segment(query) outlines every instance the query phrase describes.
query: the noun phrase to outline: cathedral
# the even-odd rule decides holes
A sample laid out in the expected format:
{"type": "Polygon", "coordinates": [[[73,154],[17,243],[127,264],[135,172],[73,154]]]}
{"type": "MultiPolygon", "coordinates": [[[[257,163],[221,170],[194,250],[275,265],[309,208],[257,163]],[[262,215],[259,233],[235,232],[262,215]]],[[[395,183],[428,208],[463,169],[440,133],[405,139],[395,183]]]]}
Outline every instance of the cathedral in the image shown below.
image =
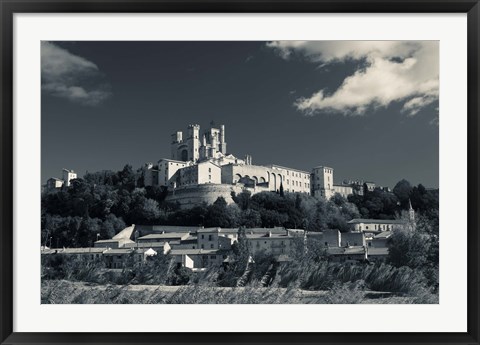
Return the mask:
{"type": "Polygon", "coordinates": [[[329,199],[336,193],[346,196],[353,193],[352,187],[348,185],[333,185],[333,168],[321,166],[313,168],[311,172],[272,164],[268,165],[253,165],[251,155],[246,155],[241,159],[228,152],[226,138],[225,125],[216,126],[212,121],[209,128],[201,132],[200,126],[196,124],[189,125],[186,133],[179,131],[172,134],[171,147],[171,156],[159,160],[157,165],[150,163],[145,164],[142,172],[145,186],[154,185],[165,187],[169,190],[169,201],[179,202],[183,207],[191,207],[201,202],[214,202],[218,196],[224,197],[228,202],[232,202],[231,197],[232,192],[238,193],[246,189],[253,194],[264,191],[282,191],[286,193],[303,193],[319,198],[329,199]]]}

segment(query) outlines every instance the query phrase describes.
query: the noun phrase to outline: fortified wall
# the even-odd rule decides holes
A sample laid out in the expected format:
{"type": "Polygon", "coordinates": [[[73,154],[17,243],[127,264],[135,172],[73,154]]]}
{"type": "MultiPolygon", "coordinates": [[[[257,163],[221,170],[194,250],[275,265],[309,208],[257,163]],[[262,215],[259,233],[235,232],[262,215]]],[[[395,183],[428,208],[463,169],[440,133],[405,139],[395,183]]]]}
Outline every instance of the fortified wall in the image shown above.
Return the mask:
{"type": "Polygon", "coordinates": [[[215,202],[219,197],[223,197],[228,204],[233,204],[234,202],[230,194],[234,192],[238,194],[242,192],[242,187],[240,186],[220,184],[201,184],[197,185],[194,185],[178,187],[167,195],[166,202],[179,203],[181,208],[184,209],[195,207],[203,203],[211,204],[215,202]]]}
{"type": "Polygon", "coordinates": [[[235,185],[221,184],[202,184],[179,187],[169,193],[166,198],[167,202],[178,203],[182,209],[192,208],[203,203],[212,204],[220,197],[223,197],[228,204],[234,204],[231,194],[234,192],[239,195],[242,191],[247,190],[254,194],[259,192],[268,191],[268,188],[263,188],[259,186],[252,188],[246,188],[244,184],[239,183],[235,185]]]}

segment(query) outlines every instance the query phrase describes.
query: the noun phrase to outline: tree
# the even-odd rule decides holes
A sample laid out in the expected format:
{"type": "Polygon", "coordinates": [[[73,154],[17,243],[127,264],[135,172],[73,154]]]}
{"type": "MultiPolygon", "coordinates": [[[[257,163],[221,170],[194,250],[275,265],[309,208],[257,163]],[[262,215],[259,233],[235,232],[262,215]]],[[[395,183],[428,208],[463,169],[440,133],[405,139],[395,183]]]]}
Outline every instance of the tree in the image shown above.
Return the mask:
{"type": "Polygon", "coordinates": [[[389,245],[389,252],[387,262],[396,267],[408,266],[413,269],[422,268],[427,263],[428,255],[431,243],[426,235],[416,231],[412,232],[399,230],[394,232],[388,241],[389,245]]]}
{"type": "Polygon", "coordinates": [[[411,183],[404,179],[403,179],[397,183],[393,189],[393,192],[397,197],[403,209],[408,209],[408,203],[412,189],[411,183]]]}
{"type": "Polygon", "coordinates": [[[136,182],[135,174],[132,167],[133,166],[126,164],[123,169],[117,173],[117,181],[118,185],[130,191],[131,191],[135,188],[136,182]]]}
{"type": "Polygon", "coordinates": [[[228,228],[231,224],[231,220],[228,213],[227,208],[227,203],[223,197],[218,197],[216,201],[211,205],[208,208],[207,214],[205,218],[205,225],[209,227],[219,227],[228,228]]]}
{"type": "Polygon", "coordinates": [[[259,211],[251,209],[247,209],[247,210],[242,211],[240,217],[240,225],[247,228],[252,228],[261,226],[262,224],[261,216],[259,211]]]}

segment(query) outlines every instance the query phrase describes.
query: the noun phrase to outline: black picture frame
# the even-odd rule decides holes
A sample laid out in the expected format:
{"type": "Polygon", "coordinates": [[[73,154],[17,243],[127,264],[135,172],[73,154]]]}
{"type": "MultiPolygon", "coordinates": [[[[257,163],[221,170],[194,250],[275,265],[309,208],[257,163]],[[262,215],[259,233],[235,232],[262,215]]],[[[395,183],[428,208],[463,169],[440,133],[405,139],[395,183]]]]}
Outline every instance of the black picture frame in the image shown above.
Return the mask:
{"type": "Polygon", "coordinates": [[[36,0],[26,1],[0,0],[1,20],[1,86],[0,217],[1,224],[0,239],[0,339],[3,344],[176,344],[222,343],[253,344],[281,343],[286,344],[314,343],[353,344],[391,343],[405,344],[479,344],[479,230],[479,153],[479,79],[479,24],[480,6],[478,0],[410,0],[402,1],[372,0],[365,1],[343,0],[254,0],[145,0],[141,1],[129,0],[118,1],[100,0],[61,1],[57,0],[36,0]],[[138,13],[149,12],[172,13],[176,12],[205,13],[251,12],[266,13],[296,13],[311,12],[334,13],[468,13],[468,207],[468,331],[464,333],[256,333],[47,333],[13,333],[13,183],[14,177],[13,162],[13,17],[15,13],[81,13],[138,13]]]}

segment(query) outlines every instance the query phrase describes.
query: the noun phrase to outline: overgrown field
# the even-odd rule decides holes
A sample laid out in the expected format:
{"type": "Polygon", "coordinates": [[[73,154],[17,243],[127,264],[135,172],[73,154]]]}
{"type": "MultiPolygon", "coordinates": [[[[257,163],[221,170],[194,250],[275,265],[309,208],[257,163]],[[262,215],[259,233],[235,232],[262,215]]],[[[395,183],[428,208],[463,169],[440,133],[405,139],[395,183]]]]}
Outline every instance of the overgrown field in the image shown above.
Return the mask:
{"type": "Polygon", "coordinates": [[[176,286],[154,285],[101,285],[89,283],[60,280],[50,280],[42,282],[42,304],[327,304],[350,303],[371,303],[396,304],[415,303],[415,298],[395,296],[383,293],[366,292],[351,284],[336,287],[328,291],[309,291],[296,288],[254,287],[242,287],[232,288],[200,286],[202,285],[176,286]]]}

